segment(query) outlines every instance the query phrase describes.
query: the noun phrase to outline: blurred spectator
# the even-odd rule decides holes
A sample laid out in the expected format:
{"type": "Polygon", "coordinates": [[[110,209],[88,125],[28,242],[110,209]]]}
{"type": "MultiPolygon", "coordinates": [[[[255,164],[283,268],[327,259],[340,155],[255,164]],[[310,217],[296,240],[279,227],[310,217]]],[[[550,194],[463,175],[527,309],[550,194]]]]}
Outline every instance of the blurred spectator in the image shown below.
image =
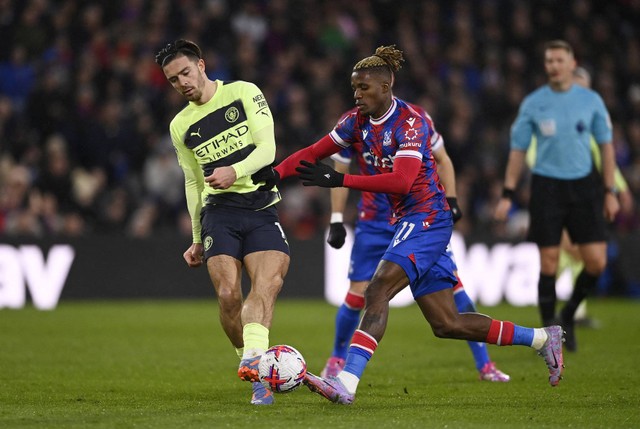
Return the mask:
{"type": "Polygon", "coordinates": [[[63,137],[56,134],[48,138],[45,144],[45,154],[43,158],[44,164],[40,171],[40,174],[34,184],[34,188],[44,196],[49,196],[56,201],[58,210],[65,212],[75,211],[77,207],[73,198],[72,187],[71,166],[67,151],[67,144],[63,137]]]}
{"type": "MultiPolygon", "coordinates": [[[[640,13],[638,2],[579,0],[567,2],[540,1],[533,4],[504,0],[464,1],[424,0],[417,2],[366,1],[222,0],[115,0],[108,2],[93,0],[0,0],[0,135],[0,233],[48,234],[113,233],[141,236],[161,233],[190,235],[184,223],[182,178],[168,141],[167,123],[185,104],[153,61],[153,54],[168,41],[184,36],[211,47],[204,55],[211,78],[251,80],[261,87],[274,113],[279,160],[327,133],[353,101],[348,77],[355,58],[361,58],[381,44],[397,44],[407,59],[395,93],[428,109],[443,136],[458,173],[459,201],[465,216],[456,228],[466,235],[492,231],[491,214],[507,156],[509,127],[525,94],[544,82],[541,46],[548,39],[567,38],[574,45],[579,63],[591,69],[595,89],[602,94],[614,122],[616,157],[636,199],[632,212],[620,216],[616,225],[620,232],[639,227],[640,217],[637,201],[640,195],[640,13]]],[[[328,217],[328,192],[303,190],[294,179],[283,184],[284,200],[279,209],[284,228],[295,237],[306,237],[320,233],[328,217]]],[[[510,238],[521,238],[527,220],[515,215],[513,224],[494,232],[510,238]]],[[[527,193],[517,195],[518,208],[526,212],[527,193]]]]}
{"type": "Polygon", "coordinates": [[[28,61],[26,48],[20,45],[13,46],[9,60],[0,63],[0,92],[10,98],[13,104],[14,109],[21,112],[24,107],[28,96],[35,82],[35,68],[33,63],[28,61]]]}
{"type": "Polygon", "coordinates": [[[159,142],[145,162],[143,176],[143,186],[146,191],[146,197],[150,199],[160,210],[159,216],[161,221],[168,225],[173,225],[178,214],[185,206],[185,201],[184,178],[182,170],[176,161],[175,151],[169,138],[164,138],[159,142]]]}
{"type": "Polygon", "coordinates": [[[28,169],[20,165],[15,165],[5,158],[2,161],[2,170],[0,178],[0,232],[12,235],[41,235],[41,231],[34,212],[30,209],[29,202],[29,194],[32,181],[28,169]]]}

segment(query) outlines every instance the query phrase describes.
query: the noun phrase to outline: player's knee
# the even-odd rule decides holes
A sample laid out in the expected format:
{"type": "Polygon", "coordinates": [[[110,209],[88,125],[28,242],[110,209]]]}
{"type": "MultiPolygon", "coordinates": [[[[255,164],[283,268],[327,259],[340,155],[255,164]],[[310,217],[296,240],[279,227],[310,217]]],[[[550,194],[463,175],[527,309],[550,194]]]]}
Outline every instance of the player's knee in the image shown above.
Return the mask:
{"type": "Polygon", "coordinates": [[[437,338],[450,338],[450,331],[446,325],[433,326],[432,324],[432,330],[434,334],[437,338]]]}
{"type": "Polygon", "coordinates": [[[596,258],[585,260],[585,269],[590,275],[595,276],[600,276],[604,271],[606,267],[606,257],[596,258]]]}
{"type": "Polygon", "coordinates": [[[384,301],[388,301],[391,299],[390,292],[387,288],[383,282],[377,282],[373,281],[366,289],[364,294],[366,303],[376,303],[384,301]]]}
{"type": "Polygon", "coordinates": [[[540,269],[543,274],[548,275],[554,275],[557,271],[559,263],[559,251],[546,249],[540,251],[540,269]]]}
{"type": "Polygon", "coordinates": [[[380,295],[379,294],[378,288],[373,284],[371,284],[364,292],[365,301],[368,302],[374,302],[378,300],[380,295]]]}
{"type": "Polygon", "coordinates": [[[278,293],[282,287],[284,283],[284,277],[278,273],[268,279],[267,284],[266,286],[268,290],[278,293]]]}
{"type": "Polygon", "coordinates": [[[235,306],[241,305],[242,301],[242,297],[241,292],[234,287],[226,287],[222,284],[218,289],[217,294],[218,300],[222,308],[231,308],[235,306]]]}
{"type": "Polygon", "coordinates": [[[440,321],[436,321],[431,323],[431,327],[433,332],[436,337],[441,338],[455,338],[457,331],[455,324],[449,321],[442,320],[440,321]]]}
{"type": "Polygon", "coordinates": [[[557,260],[549,259],[544,259],[546,260],[541,260],[541,264],[540,269],[541,273],[545,275],[549,275],[551,276],[556,274],[559,265],[557,260]]]}

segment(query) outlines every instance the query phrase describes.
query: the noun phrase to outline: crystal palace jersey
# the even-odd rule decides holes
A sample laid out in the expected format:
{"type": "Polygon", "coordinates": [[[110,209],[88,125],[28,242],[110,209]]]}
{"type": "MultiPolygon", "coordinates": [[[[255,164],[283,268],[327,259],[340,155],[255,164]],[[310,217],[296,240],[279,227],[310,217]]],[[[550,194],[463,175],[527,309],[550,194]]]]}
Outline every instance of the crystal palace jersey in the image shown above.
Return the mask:
{"type": "Polygon", "coordinates": [[[348,148],[358,155],[357,159],[361,174],[366,175],[390,173],[393,169],[394,158],[404,156],[420,159],[422,164],[417,177],[406,195],[363,192],[359,207],[359,217],[363,220],[375,220],[389,219],[389,204],[392,208],[392,221],[412,213],[426,213],[430,216],[444,210],[448,210],[444,190],[438,179],[435,161],[432,155],[432,143],[440,138],[434,130],[432,122],[422,109],[417,110],[402,100],[394,98],[390,109],[380,119],[373,119],[362,115],[355,109],[345,114],[329,136],[341,147],[348,148]]]}
{"type": "MultiPolygon", "coordinates": [[[[377,193],[362,191],[360,199],[358,203],[358,219],[362,221],[388,221],[392,215],[391,205],[388,196],[383,193],[377,193]]],[[[376,173],[372,168],[370,156],[363,156],[362,149],[363,145],[362,142],[357,142],[335,154],[331,158],[336,161],[346,164],[350,163],[355,158],[360,174],[367,175],[376,173]]],[[[433,133],[431,137],[432,146],[431,151],[432,153],[443,147],[444,143],[442,136],[437,132],[431,118],[422,107],[416,105],[411,103],[407,103],[432,125],[433,133]]],[[[340,122],[349,115],[357,112],[357,108],[353,108],[341,116],[340,122]]]]}

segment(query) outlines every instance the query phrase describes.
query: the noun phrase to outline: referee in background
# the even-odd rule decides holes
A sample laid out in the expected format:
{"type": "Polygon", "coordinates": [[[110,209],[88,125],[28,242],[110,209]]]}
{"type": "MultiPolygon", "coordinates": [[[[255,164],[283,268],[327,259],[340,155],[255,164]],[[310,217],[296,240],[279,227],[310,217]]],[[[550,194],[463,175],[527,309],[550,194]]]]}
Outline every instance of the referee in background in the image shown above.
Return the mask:
{"type": "Polygon", "coordinates": [[[613,221],[620,208],[614,183],[615,158],[612,142],[612,127],[608,112],[602,99],[595,91],[574,84],[573,75],[576,64],[572,47],[566,41],[554,40],[544,46],[544,64],[549,83],[528,95],[524,100],[511,130],[511,147],[505,175],[503,194],[496,208],[495,220],[505,221],[512,207],[512,199],[525,164],[525,155],[534,135],[538,143],[537,155],[532,170],[529,239],[537,244],[540,254],[541,271],[538,286],[538,303],[543,326],[550,325],[557,318],[566,332],[566,347],[568,351],[577,351],[574,329],[574,314],[579,304],[596,286],[597,280],[606,267],[606,223],[613,221]],[[573,243],[577,244],[584,266],[577,279],[572,296],[556,317],[556,300],[555,280],[559,261],[560,243],[563,228],[567,229],[573,243]],[[590,148],[591,134],[596,139],[602,155],[602,174],[598,173],[593,164],[590,148]]]}

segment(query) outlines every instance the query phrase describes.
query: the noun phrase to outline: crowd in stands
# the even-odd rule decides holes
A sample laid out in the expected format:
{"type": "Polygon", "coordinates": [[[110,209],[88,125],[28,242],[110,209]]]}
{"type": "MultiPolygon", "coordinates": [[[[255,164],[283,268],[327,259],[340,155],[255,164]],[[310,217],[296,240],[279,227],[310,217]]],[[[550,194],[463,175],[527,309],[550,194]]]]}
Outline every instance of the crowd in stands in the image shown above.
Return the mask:
{"type": "MultiPolygon", "coordinates": [[[[201,45],[210,78],[253,81],[263,90],[276,120],[277,160],[329,133],[342,112],[354,105],[349,80],[353,65],[383,44],[395,44],[404,51],[406,62],[395,79],[395,95],[423,106],[431,114],[457,170],[459,203],[465,216],[457,227],[464,235],[485,231],[518,239],[526,225],[527,185],[520,186],[513,219],[506,225],[494,225],[491,215],[501,191],[509,145],[509,128],[525,95],[545,82],[541,46],[550,39],[561,38],[573,44],[578,61],[592,73],[594,89],[601,94],[612,116],[616,158],[637,202],[640,195],[640,26],[640,2],[631,0],[512,1],[502,0],[464,1],[318,0],[0,0],[0,235],[65,236],[106,233],[139,237],[176,233],[190,237],[182,173],[176,161],[168,132],[169,121],[184,106],[184,98],[173,90],[154,61],[156,51],[175,38],[188,38],[201,45]]],[[[286,232],[300,239],[320,233],[328,223],[329,194],[327,189],[301,186],[293,179],[280,186],[285,200],[278,206],[286,232]]],[[[621,233],[639,228],[640,212],[636,204],[618,217],[615,227],[621,233]]],[[[355,208],[350,209],[346,220],[355,220],[355,208]]]]}

